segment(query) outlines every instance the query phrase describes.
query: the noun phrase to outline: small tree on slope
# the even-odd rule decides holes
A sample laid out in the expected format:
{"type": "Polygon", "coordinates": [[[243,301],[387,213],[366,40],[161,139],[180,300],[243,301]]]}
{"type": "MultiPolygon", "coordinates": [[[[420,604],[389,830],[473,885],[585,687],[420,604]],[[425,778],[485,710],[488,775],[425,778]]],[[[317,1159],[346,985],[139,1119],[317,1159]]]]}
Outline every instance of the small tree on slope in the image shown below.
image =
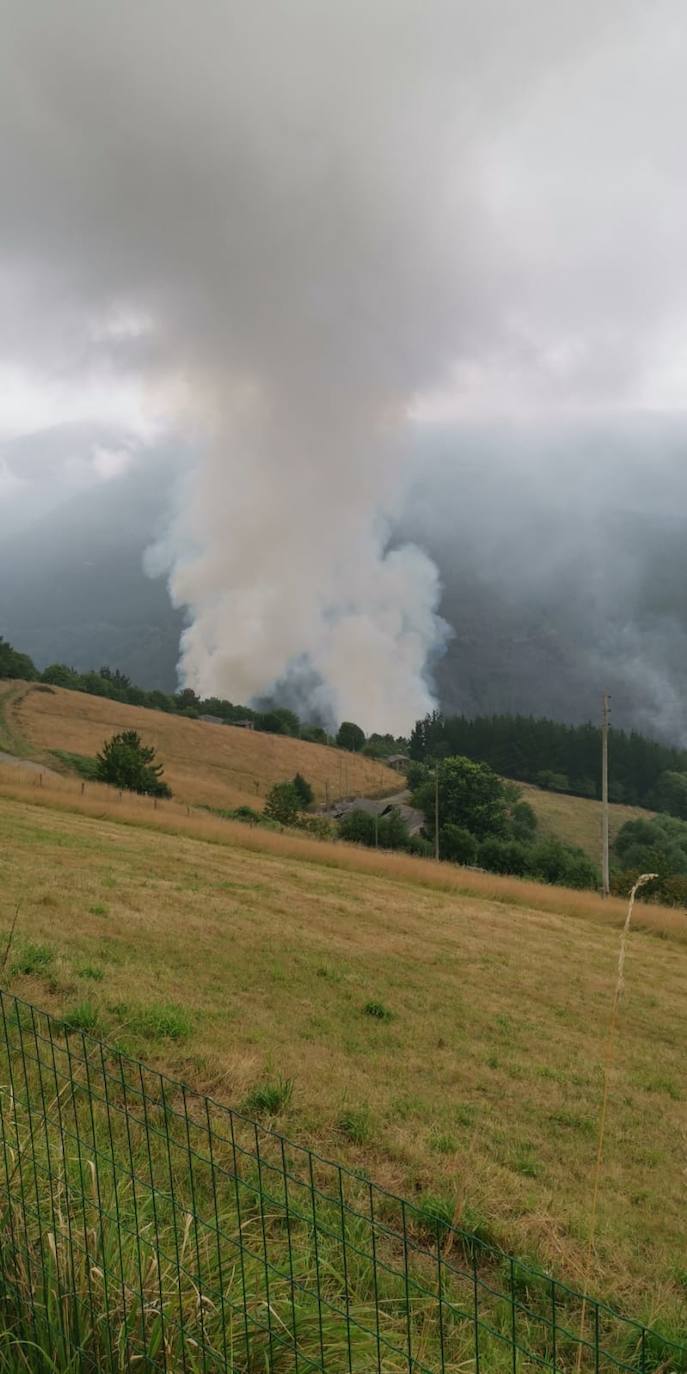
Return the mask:
{"type": "Polygon", "coordinates": [[[97,755],[97,778],[101,781],[133,792],[161,797],[171,797],[171,790],[162,779],[163,765],[155,761],[155,747],[144,745],[137,731],[127,730],[114,735],[104,744],[102,752],[97,755]]]}

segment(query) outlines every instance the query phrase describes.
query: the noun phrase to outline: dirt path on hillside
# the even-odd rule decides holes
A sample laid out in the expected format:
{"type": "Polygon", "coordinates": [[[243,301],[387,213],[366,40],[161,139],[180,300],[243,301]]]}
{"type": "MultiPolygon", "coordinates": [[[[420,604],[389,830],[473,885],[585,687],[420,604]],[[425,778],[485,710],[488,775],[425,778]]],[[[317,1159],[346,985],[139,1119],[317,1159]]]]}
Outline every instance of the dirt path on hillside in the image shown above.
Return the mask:
{"type": "Polygon", "coordinates": [[[60,776],[56,771],[44,765],[28,759],[22,758],[0,750],[0,765],[7,765],[16,767],[31,772],[42,774],[56,778],[60,776]]]}

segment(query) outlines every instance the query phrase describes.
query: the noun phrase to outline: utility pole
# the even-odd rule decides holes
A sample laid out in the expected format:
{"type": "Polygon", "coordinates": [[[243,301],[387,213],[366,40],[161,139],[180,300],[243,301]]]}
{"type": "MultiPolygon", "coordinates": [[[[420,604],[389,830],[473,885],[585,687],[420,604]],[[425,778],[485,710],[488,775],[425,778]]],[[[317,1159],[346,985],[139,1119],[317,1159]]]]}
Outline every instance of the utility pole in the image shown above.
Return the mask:
{"type": "Polygon", "coordinates": [[[439,766],[437,761],[435,768],[435,854],[434,856],[437,861],[440,858],[439,847],[439,766]]]}
{"type": "Polygon", "coordinates": [[[609,815],[608,792],[608,741],[609,719],[609,692],[604,692],[602,696],[602,725],[601,729],[602,745],[602,897],[608,898],[610,890],[609,861],[609,815]]]}

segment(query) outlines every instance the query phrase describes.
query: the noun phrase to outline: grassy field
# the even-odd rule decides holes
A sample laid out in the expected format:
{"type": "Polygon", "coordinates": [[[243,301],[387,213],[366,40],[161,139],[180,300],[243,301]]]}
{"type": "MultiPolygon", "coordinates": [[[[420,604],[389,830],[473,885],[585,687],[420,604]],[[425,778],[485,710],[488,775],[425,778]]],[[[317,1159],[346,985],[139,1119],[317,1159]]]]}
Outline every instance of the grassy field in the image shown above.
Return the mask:
{"type": "Polygon", "coordinates": [[[195,721],[80,693],[5,683],[0,685],[0,748],[41,759],[49,766],[61,768],[53,750],[93,757],[114,732],[124,729],[138,729],[147,744],[154,744],[165,767],[165,777],[177,798],[185,803],[231,808],[246,804],[260,809],[270,787],[300,771],[310,782],[319,801],[346,795],[381,795],[398,790],[402,784],[396,772],[366,757],[285,737],[195,721]]]}
{"type": "Polygon", "coordinates": [[[687,1316],[684,1042],[687,1031],[687,955],[681,914],[642,908],[629,950],[621,1043],[612,1076],[597,1244],[590,1268],[587,1247],[603,1050],[616,970],[621,904],[420,862],[185,815],[173,802],[157,809],[95,793],[81,798],[73,782],[41,787],[14,772],[0,778],[2,929],[6,934],[18,903],[20,916],[4,979],[23,997],[72,1016],[222,1100],[250,1107],[264,1088],[291,1079],[294,1091],[275,1122],[292,1136],[367,1169],[375,1180],[414,1197],[442,1195],[467,1225],[482,1224],[494,1237],[654,1323],[675,1330],[687,1316]],[[483,881],[470,895],[459,884],[483,881]]]}
{"type": "MultiPolygon", "coordinates": [[[[598,863],[601,849],[601,809],[599,801],[539,789],[528,784],[521,784],[523,796],[534,808],[542,832],[556,836],[582,848],[594,862],[598,863]]],[[[627,821],[655,814],[641,808],[612,803],[609,808],[609,836],[612,844],[620,829],[627,821]]]]}

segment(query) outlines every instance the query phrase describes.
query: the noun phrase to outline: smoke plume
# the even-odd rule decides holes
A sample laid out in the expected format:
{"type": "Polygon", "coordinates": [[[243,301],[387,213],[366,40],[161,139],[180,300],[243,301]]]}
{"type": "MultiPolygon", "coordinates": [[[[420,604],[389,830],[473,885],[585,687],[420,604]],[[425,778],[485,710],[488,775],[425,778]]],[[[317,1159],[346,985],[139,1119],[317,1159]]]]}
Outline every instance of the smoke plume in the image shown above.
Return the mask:
{"type": "Polygon", "coordinates": [[[56,381],[88,382],[99,396],[116,382],[130,410],[194,448],[169,526],[153,555],[189,621],[181,644],[181,678],[200,692],[247,700],[289,680],[308,684],[306,706],[330,718],[353,717],[366,727],[405,730],[434,700],[428,671],[446,640],[437,570],[425,551],[394,534],[414,470],[407,415],[438,414],[449,396],[461,412],[619,404],[641,375],[645,395],[653,395],[643,344],[660,322],[665,353],[671,340],[665,300],[677,301],[667,265],[684,238],[682,210],[655,232],[655,292],[633,293],[651,225],[639,214],[636,235],[599,234],[598,223],[624,228],[633,209],[632,156],[647,171],[647,142],[677,156],[674,110],[654,121],[653,87],[637,77],[637,62],[669,54],[662,90],[681,79],[680,45],[669,32],[680,6],[661,0],[649,11],[636,0],[610,0],[602,7],[579,0],[381,0],[324,5],[321,0],[184,1],[4,0],[0,87],[0,355],[56,381]],[[609,205],[609,167],[625,169],[609,205]]]}

